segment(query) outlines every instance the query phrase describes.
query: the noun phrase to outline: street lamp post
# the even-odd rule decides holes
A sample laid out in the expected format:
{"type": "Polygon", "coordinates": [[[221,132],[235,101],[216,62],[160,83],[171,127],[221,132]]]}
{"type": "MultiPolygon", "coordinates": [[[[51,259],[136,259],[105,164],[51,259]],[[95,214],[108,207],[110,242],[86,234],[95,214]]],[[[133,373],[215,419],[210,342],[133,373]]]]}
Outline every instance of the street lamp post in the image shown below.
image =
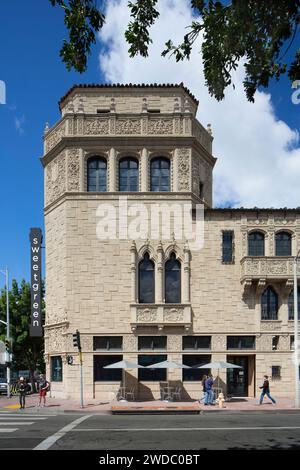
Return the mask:
{"type": "Polygon", "coordinates": [[[299,390],[299,352],[298,329],[298,293],[297,270],[297,264],[300,254],[300,249],[294,259],[294,353],[295,357],[294,361],[295,371],[295,407],[298,408],[300,407],[299,390]]]}
{"type": "MultiPolygon", "coordinates": [[[[6,338],[10,343],[10,327],[9,306],[9,274],[8,269],[6,266],[5,270],[0,270],[0,271],[5,277],[6,281],[6,332],[6,338]]],[[[8,360],[7,371],[7,396],[9,399],[10,395],[10,369],[9,362],[8,360]]],[[[2,323],[5,323],[5,322],[2,321],[2,323]]],[[[10,359],[9,356],[8,359],[10,359]]]]}

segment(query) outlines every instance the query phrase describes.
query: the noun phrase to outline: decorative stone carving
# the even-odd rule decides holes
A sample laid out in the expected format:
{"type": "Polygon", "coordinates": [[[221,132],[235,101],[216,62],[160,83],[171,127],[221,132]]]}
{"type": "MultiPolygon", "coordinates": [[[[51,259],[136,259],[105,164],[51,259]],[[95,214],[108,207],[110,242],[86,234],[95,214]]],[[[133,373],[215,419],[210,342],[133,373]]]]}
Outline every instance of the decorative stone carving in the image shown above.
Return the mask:
{"type": "Polygon", "coordinates": [[[68,191],[79,191],[79,170],[80,172],[79,157],[80,153],[79,149],[72,149],[68,151],[68,166],[67,164],[68,170],[68,191]]]}
{"type": "Polygon", "coordinates": [[[64,327],[52,328],[45,328],[45,353],[52,354],[57,352],[60,353],[64,351],[66,351],[66,326],[62,326],[64,327]]]}
{"type": "Polygon", "coordinates": [[[165,322],[178,322],[183,321],[183,309],[177,308],[166,308],[165,307],[163,316],[165,322]]]}
{"type": "Polygon", "coordinates": [[[117,119],[116,121],[115,132],[116,134],[129,135],[136,134],[140,134],[141,132],[141,123],[140,119],[117,119]]]}
{"type": "Polygon", "coordinates": [[[261,331],[280,331],[281,329],[281,323],[279,320],[278,322],[274,321],[262,321],[260,327],[261,331]]]}
{"type": "Polygon", "coordinates": [[[46,184],[45,199],[46,205],[51,203],[64,193],[66,189],[66,153],[62,151],[56,158],[56,159],[49,163],[46,170],[46,184]]]}
{"type": "Polygon", "coordinates": [[[137,309],[137,321],[140,322],[155,322],[157,319],[157,313],[156,309],[145,308],[143,309],[137,309]]]}
{"type": "Polygon", "coordinates": [[[177,135],[182,135],[183,133],[183,122],[181,118],[178,117],[174,119],[174,133],[177,135]]]}
{"type": "Polygon", "coordinates": [[[124,335],[123,338],[123,350],[127,352],[133,352],[137,351],[138,347],[138,339],[136,336],[132,335],[124,335]]]}
{"type": "Polygon", "coordinates": [[[165,135],[172,134],[173,132],[173,120],[169,119],[150,119],[148,122],[148,134],[152,135],[154,134],[161,135],[165,135]]]}
{"type": "Polygon", "coordinates": [[[178,187],[179,191],[188,191],[190,188],[190,153],[189,149],[179,149],[178,152],[178,187]]]}
{"type": "Polygon", "coordinates": [[[218,351],[226,351],[227,344],[226,343],[226,335],[213,335],[212,340],[212,346],[213,350],[218,351]]]}
{"type": "Polygon", "coordinates": [[[65,135],[65,124],[61,125],[59,125],[56,129],[51,132],[47,134],[46,141],[46,152],[48,152],[58,144],[65,135]]]}
{"type": "Polygon", "coordinates": [[[108,135],[109,133],[109,123],[108,119],[98,118],[89,118],[84,121],[84,134],[89,135],[108,135]]]}
{"type": "Polygon", "coordinates": [[[273,336],[264,334],[262,335],[257,335],[256,338],[256,350],[259,351],[268,351],[272,350],[272,337],[273,336]]]}

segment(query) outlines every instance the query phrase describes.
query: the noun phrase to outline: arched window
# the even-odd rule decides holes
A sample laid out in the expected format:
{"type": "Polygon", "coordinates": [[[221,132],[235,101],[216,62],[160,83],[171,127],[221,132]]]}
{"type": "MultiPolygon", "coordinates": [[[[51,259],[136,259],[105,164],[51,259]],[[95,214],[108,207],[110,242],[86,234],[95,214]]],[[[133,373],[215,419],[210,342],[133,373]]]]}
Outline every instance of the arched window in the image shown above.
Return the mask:
{"type": "Polygon", "coordinates": [[[269,286],[264,292],[262,295],[261,300],[261,316],[262,320],[277,320],[278,316],[278,296],[274,289],[273,288],[269,286]]]}
{"type": "Polygon", "coordinates": [[[139,177],[138,172],[139,166],[138,162],[135,158],[127,157],[129,158],[124,158],[120,160],[119,165],[119,190],[125,192],[137,192],[139,184],[139,177]]]}
{"type": "Polygon", "coordinates": [[[156,192],[165,192],[170,191],[170,162],[168,158],[159,157],[151,160],[150,170],[150,174],[151,183],[150,187],[151,191],[156,192]]]}
{"type": "Polygon", "coordinates": [[[87,160],[87,192],[103,192],[107,191],[107,161],[103,158],[97,157],[93,157],[87,160]]]}
{"type": "Polygon", "coordinates": [[[181,264],[176,258],[175,253],[172,253],[169,259],[165,264],[165,303],[181,303],[181,264]]]}
{"type": "Polygon", "coordinates": [[[251,232],[248,236],[248,256],[264,256],[265,254],[265,237],[263,233],[261,232],[251,232]]]}
{"type": "Polygon", "coordinates": [[[291,241],[292,241],[290,233],[281,231],[283,232],[278,232],[275,237],[276,245],[275,252],[276,256],[291,256],[291,241]]]}
{"type": "Polygon", "coordinates": [[[138,270],[139,280],[139,303],[155,303],[155,269],[153,261],[151,261],[148,253],[145,253],[143,260],[140,261],[138,270]]]}
{"type": "MultiPolygon", "coordinates": [[[[294,290],[292,290],[289,296],[288,301],[288,319],[290,320],[294,320],[294,290]]],[[[298,285],[298,320],[300,317],[300,289],[298,285]]]]}

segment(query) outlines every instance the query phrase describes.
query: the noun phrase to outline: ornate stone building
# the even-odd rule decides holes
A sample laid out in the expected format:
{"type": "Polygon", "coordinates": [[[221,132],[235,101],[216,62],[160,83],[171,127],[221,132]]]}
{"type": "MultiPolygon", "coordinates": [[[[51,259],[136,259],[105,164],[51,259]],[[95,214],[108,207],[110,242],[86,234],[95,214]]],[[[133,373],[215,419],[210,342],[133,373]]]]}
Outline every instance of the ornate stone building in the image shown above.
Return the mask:
{"type": "MultiPolygon", "coordinates": [[[[256,396],[263,375],[268,374],[272,379],[272,389],[277,396],[292,395],[294,386],[292,357],[293,337],[292,272],[293,258],[300,246],[300,209],[213,209],[212,194],[212,173],[216,160],[212,154],[212,138],[210,125],[205,128],[195,118],[198,104],[194,96],[182,85],[75,85],[60,101],[61,119],[51,128],[45,128],[43,165],[45,173],[46,302],[45,355],[53,395],[79,398],[79,358],[71,337],[77,328],[80,332],[84,365],[84,389],[86,398],[110,399],[120,386],[123,371],[104,369],[106,365],[126,359],[145,366],[168,359],[193,366],[223,359],[241,365],[241,369],[220,372],[220,380],[227,384],[229,394],[243,396],[256,396]],[[127,205],[137,203],[148,209],[161,204],[172,213],[172,224],[178,221],[180,208],[189,203],[194,209],[197,204],[204,204],[204,245],[191,251],[188,241],[173,234],[168,237],[155,237],[145,231],[145,236],[134,241],[124,234],[125,196],[127,205]],[[116,237],[114,230],[105,238],[100,236],[99,219],[112,208],[118,227],[116,237]]],[[[198,397],[201,389],[200,379],[205,371],[196,368],[187,370],[156,370],[134,369],[126,372],[126,382],[140,398],[160,396],[160,382],[167,379],[181,382],[185,396],[198,397]]]]}

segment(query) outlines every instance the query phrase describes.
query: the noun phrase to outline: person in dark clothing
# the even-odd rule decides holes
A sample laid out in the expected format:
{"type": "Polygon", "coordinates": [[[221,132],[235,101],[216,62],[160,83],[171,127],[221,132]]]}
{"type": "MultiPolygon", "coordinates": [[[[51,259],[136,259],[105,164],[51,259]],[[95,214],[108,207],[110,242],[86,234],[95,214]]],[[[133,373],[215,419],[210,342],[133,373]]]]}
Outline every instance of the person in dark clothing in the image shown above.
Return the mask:
{"type": "Polygon", "coordinates": [[[203,375],[202,380],[202,384],[203,396],[199,401],[200,404],[202,400],[203,401],[205,402],[207,394],[205,386],[205,382],[207,379],[207,375],[203,375]]]}
{"type": "Polygon", "coordinates": [[[204,405],[213,405],[214,403],[214,399],[213,382],[214,384],[213,376],[210,374],[206,380],[205,383],[205,389],[207,394],[204,403],[204,405]]]}
{"type": "Polygon", "coordinates": [[[18,386],[19,395],[20,409],[25,409],[25,401],[27,389],[27,385],[23,377],[20,377],[19,381],[18,386]]]}
{"type": "Polygon", "coordinates": [[[262,391],[261,393],[259,405],[261,405],[263,401],[265,394],[270,399],[273,404],[276,404],[276,401],[275,401],[270,394],[270,389],[268,377],[269,376],[265,375],[263,385],[259,387],[262,391]]]}

